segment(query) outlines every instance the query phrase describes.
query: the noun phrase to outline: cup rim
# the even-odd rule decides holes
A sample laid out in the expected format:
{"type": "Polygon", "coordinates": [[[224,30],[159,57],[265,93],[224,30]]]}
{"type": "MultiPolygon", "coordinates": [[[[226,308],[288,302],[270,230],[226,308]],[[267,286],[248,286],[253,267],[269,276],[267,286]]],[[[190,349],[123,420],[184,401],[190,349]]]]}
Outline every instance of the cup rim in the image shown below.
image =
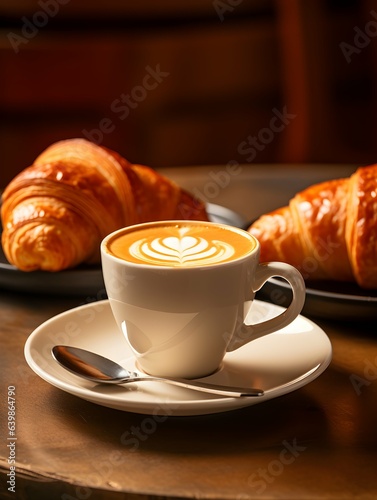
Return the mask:
{"type": "Polygon", "coordinates": [[[186,219],[170,220],[143,222],[123,227],[113,231],[103,238],[100,245],[101,259],[105,256],[115,261],[137,269],[151,269],[155,270],[157,269],[166,271],[185,272],[219,267],[236,265],[245,260],[258,253],[260,249],[260,245],[258,239],[253,235],[244,229],[222,223],[207,221],[185,220],[186,219]],[[117,235],[125,232],[132,231],[140,227],[145,228],[152,226],[174,225],[175,224],[192,224],[205,226],[212,225],[226,229],[237,233],[248,238],[254,242],[254,246],[250,251],[243,255],[227,262],[221,262],[196,266],[179,267],[175,266],[164,265],[157,266],[152,264],[140,263],[135,263],[114,255],[108,249],[108,242],[117,235]]]}

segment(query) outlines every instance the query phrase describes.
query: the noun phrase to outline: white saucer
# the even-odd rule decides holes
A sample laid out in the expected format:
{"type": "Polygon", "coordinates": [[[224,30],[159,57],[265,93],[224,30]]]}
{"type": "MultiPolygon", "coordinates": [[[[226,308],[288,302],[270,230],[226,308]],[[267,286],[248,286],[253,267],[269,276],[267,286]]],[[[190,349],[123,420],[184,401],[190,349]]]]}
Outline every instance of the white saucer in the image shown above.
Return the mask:
{"type": "MultiPolygon", "coordinates": [[[[46,321],[31,334],[25,345],[25,358],[32,370],[47,382],[62,390],[94,403],[119,410],[152,415],[157,419],[164,415],[184,416],[217,413],[254,405],[285,394],[306,385],[320,375],[330,363],[332,354],[331,344],[323,329],[301,315],[289,326],[277,332],[256,340],[234,352],[227,354],[220,370],[205,379],[212,383],[254,387],[261,388],[266,392],[263,396],[254,398],[235,398],[219,397],[158,382],[141,382],[124,386],[99,385],[79,378],[63,369],[52,357],[51,348],[57,344],[73,345],[99,353],[112,359],[130,369],[134,368],[135,362],[130,349],[115,323],[108,300],[103,300],[69,310],[46,321]],[[282,384],[288,384],[283,387],[276,387],[282,384]]],[[[272,304],[255,300],[249,318],[276,315],[282,308],[272,304]]]]}

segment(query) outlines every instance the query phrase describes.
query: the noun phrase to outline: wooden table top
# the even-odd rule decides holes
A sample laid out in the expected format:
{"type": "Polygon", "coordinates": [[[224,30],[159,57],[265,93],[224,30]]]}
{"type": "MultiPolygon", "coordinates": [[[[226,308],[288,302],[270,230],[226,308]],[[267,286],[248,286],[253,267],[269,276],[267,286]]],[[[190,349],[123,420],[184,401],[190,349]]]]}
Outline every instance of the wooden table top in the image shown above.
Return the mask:
{"type": "MultiPolygon", "coordinates": [[[[157,498],[244,499],[261,498],[302,499],[377,499],[376,451],[377,443],[377,335],[375,325],[360,320],[344,321],[340,318],[328,319],[312,318],[329,336],[333,349],[333,359],[327,370],[313,382],[291,393],[255,406],[219,414],[202,416],[162,418],[152,426],[150,416],[115,410],[90,403],[53,387],[38,377],[27,365],[23,351],[26,340],[32,331],[44,321],[59,313],[96,299],[95,296],[63,296],[0,290],[0,399],[0,475],[0,498],[36,499],[146,499],[157,498]],[[10,436],[13,420],[8,418],[15,411],[15,436],[10,436]],[[123,438],[126,434],[134,437],[133,445],[123,438]],[[16,494],[10,490],[14,484],[16,494]]],[[[208,178],[204,176],[200,189],[208,178]]]]}

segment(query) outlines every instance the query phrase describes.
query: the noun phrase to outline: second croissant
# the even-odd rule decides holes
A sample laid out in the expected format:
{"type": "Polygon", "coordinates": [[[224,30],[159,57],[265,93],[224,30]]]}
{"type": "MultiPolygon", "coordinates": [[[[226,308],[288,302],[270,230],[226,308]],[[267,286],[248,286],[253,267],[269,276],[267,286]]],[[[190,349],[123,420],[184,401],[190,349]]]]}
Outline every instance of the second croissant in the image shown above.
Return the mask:
{"type": "Polygon", "coordinates": [[[330,280],[355,282],[363,289],[377,289],[377,164],[361,167],[349,178],[337,179],[314,185],[297,194],[290,200],[289,205],[262,216],[248,230],[261,242],[261,257],[263,261],[277,260],[290,263],[300,270],[306,280],[330,280]]]}

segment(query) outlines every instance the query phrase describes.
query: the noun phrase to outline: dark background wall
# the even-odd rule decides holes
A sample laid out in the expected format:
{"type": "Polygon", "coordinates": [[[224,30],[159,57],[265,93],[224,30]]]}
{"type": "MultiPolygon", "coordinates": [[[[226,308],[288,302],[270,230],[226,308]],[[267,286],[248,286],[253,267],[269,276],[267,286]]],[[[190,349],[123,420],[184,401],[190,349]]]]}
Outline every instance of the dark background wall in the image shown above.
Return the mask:
{"type": "Polygon", "coordinates": [[[377,2],[350,0],[164,0],[116,1],[80,0],[2,0],[0,7],[0,189],[17,173],[29,165],[40,152],[52,142],[69,137],[87,137],[116,150],[133,162],[159,167],[185,165],[222,164],[235,160],[244,163],[371,163],[377,161],[376,120],[376,98],[377,2]]]}

